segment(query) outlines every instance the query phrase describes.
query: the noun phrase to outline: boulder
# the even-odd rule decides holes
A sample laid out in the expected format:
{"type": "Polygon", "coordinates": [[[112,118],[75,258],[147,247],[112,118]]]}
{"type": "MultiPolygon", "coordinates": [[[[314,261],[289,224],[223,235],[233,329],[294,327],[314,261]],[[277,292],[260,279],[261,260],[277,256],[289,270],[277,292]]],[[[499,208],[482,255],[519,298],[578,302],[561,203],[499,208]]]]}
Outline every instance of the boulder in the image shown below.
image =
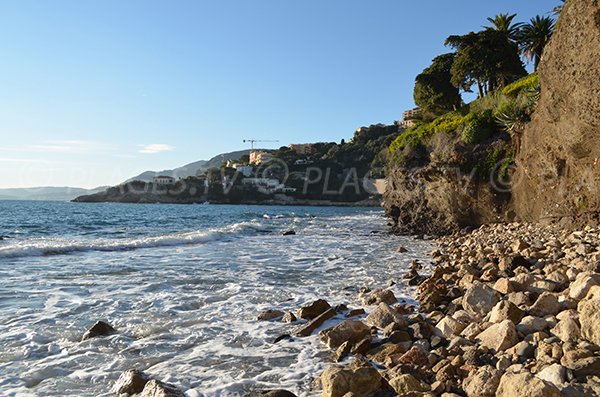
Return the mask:
{"type": "Polygon", "coordinates": [[[410,374],[403,374],[393,378],[389,382],[389,384],[399,396],[410,395],[408,394],[416,392],[419,393],[424,392],[427,390],[421,383],[417,378],[410,374]]]}
{"type": "Polygon", "coordinates": [[[257,319],[259,321],[269,321],[281,318],[286,314],[282,311],[278,310],[269,309],[264,311],[263,311],[258,314],[257,319]]]}
{"type": "Polygon", "coordinates": [[[504,300],[497,303],[494,307],[490,313],[489,321],[495,323],[499,323],[505,320],[511,320],[514,324],[518,324],[523,317],[524,316],[524,312],[516,306],[516,305],[509,301],[504,300]]]}
{"type": "Polygon", "coordinates": [[[412,346],[406,353],[400,357],[399,362],[406,364],[411,364],[417,366],[429,366],[429,361],[428,354],[423,348],[416,346],[412,346]]]}
{"type": "Polygon", "coordinates": [[[297,317],[308,320],[311,320],[317,317],[326,311],[331,308],[328,302],[322,299],[320,299],[315,301],[308,305],[304,306],[299,309],[297,313],[297,317]]]}
{"type": "Polygon", "coordinates": [[[434,335],[442,337],[446,339],[451,339],[452,337],[457,336],[466,328],[467,324],[457,320],[450,316],[447,316],[438,322],[433,331],[434,335]]]}
{"type": "Polygon", "coordinates": [[[477,336],[482,346],[495,350],[496,352],[503,351],[515,345],[518,341],[517,332],[514,323],[509,320],[505,320],[502,322],[491,326],[477,336]]]}
{"type": "Polygon", "coordinates": [[[354,363],[349,366],[343,367],[331,367],[325,370],[321,375],[322,393],[322,397],[341,397],[349,393],[356,397],[366,397],[371,396],[377,392],[382,386],[382,378],[378,371],[370,366],[362,363],[354,363]]]}
{"type": "Polygon", "coordinates": [[[371,327],[360,321],[350,320],[346,320],[335,326],[319,333],[321,341],[327,344],[331,348],[337,348],[343,343],[347,341],[353,344],[358,342],[371,335],[371,327]]]}
{"type": "Polygon", "coordinates": [[[386,303],[390,305],[396,303],[397,299],[391,290],[382,289],[378,289],[369,293],[365,296],[361,298],[364,305],[376,305],[382,302],[386,303]]]}
{"type": "Polygon", "coordinates": [[[370,350],[367,354],[367,358],[372,361],[383,364],[387,357],[394,355],[403,355],[406,351],[400,344],[387,343],[370,350]]]}
{"type": "Polygon", "coordinates": [[[468,397],[494,397],[500,381],[502,373],[488,364],[477,369],[477,371],[472,372],[463,382],[463,388],[468,397]]]}
{"type": "Polygon", "coordinates": [[[586,296],[592,286],[600,285],[600,274],[587,274],[583,273],[578,275],[577,279],[570,285],[569,292],[569,297],[575,300],[580,300],[586,296]]]}
{"type": "Polygon", "coordinates": [[[526,316],[519,323],[516,327],[517,331],[524,335],[528,335],[537,332],[545,330],[548,326],[546,320],[540,317],[526,316]]]}
{"type": "Polygon", "coordinates": [[[282,319],[282,322],[288,323],[292,323],[297,321],[297,317],[291,312],[286,312],[282,319]]]}
{"type": "Polygon", "coordinates": [[[82,337],[82,341],[93,338],[108,336],[117,332],[112,326],[107,323],[102,321],[98,321],[90,328],[86,331],[82,337]]]}
{"type": "Polygon", "coordinates": [[[496,394],[497,397],[552,397],[560,397],[561,393],[557,387],[534,376],[527,372],[511,373],[513,372],[506,372],[501,378],[496,394]]]}
{"type": "Polygon", "coordinates": [[[539,372],[535,375],[539,378],[560,388],[566,381],[566,368],[559,364],[552,364],[539,372]]]}
{"type": "Polygon", "coordinates": [[[141,397],[185,397],[184,393],[172,385],[164,383],[160,381],[154,379],[147,382],[140,396],[141,397]]]}
{"type": "Polygon", "coordinates": [[[395,310],[386,303],[385,302],[381,302],[376,309],[371,312],[364,320],[369,325],[382,329],[393,323],[399,324],[400,328],[406,328],[407,324],[406,320],[395,310]]]}
{"type": "Polygon", "coordinates": [[[126,371],[122,373],[113,387],[111,392],[118,394],[129,394],[127,395],[137,394],[142,392],[146,384],[150,379],[150,377],[141,371],[132,369],[126,371]]]}
{"type": "Polygon", "coordinates": [[[580,355],[577,351],[572,354],[566,353],[561,359],[561,364],[572,371],[575,376],[579,381],[584,382],[588,376],[600,374],[600,357],[585,354],[580,355]]]}
{"type": "Polygon", "coordinates": [[[310,335],[326,321],[336,315],[335,309],[331,308],[326,311],[317,317],[307,323],[302,325],[294,331],[294,335],[302,337],[305,337],[310,335]]]}
{"type": "Polygon", "coordinates": [[[471,314],[477,317],[483,317],[490,312],[500,299],[499,293],[481,282],[476,281],[466,292],[463,298],[463,307],[471,314]]]}
{"type": "Polygon", "coordinates": [[[534,303],[529,310],[529,313],[534,316],[543,317],[550,315],[555,315],[559,313],[562,309],[562,305],[558,301],[557,296],[553,294],[548,292],[543,292],[534,303]]]}
{"type": "Polygon", "coordinates": [[[500,293],[505,295],[515,291],[511,281],[509,279],[505,278],[499,278],[495,283],[493,287],[493,289],[494,289],[500,293]]]}
{"type": "Polygon", "coordinates": [[[563,342],[575,341],[579,339],[581,335],[580,329],[576,321],[572,317],[568,317],[558,322],[556,326],[549,331],[559,338],[563,342]]]}
{"type": "Polygon", "coordinates": [[[581,326],[581,336],[587,340],[597,345],[600,345],[600,299],[584,299],[578,305],[579,319],[581,326]]]}
{"type": "Polygon", "coordinates": [[[266,390],[259,392],[258,396],[265,397],[297,397],[295,394],[287,390],[280,389],[276,389],[274,390],[266,390]]]}

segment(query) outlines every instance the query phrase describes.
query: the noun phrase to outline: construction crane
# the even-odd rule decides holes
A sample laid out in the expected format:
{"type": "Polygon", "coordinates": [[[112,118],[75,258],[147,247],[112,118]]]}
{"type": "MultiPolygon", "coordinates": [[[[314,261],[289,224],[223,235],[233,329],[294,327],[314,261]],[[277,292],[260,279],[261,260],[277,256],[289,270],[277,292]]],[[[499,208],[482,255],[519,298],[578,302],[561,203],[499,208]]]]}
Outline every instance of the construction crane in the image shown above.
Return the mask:
{"type": "Polygon", "coordinates": [[[264,140],[248,139],[244,139],[243,141],[244,143],[249,142],[251,146],[251,149],[249,150],[253,151],[254,149],[254,143],[259,142],[279,142],[279,140],[264,140]]]}

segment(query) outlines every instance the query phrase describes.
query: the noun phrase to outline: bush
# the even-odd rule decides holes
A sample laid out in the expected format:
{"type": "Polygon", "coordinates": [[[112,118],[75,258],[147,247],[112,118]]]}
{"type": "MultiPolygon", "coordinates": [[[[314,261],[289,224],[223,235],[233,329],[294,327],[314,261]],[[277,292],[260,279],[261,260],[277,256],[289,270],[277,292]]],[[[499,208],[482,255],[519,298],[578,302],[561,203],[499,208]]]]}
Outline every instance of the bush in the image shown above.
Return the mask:
{"type": "Polygon", "coordinates": [[[505,95],[515,97],[524,91],[536,90],[540,85],[539,77],[537,73],[533,73],[515,82],[510,84],[503,88],[502,93],[505,95]]]}
{"type": "Polygon", "coordinates": [[[495,129],[494,126],[494,121],[493,114],[491,109],[488,109],[480,111],[472,111],[464,118],[461,136],[462,141],[467,144],[476,144],[486,140],[492,135],[495,129]]]}
{"type": "Polygon", "coordinates": [[[462,124],[464,120],[464,117],[456,113],[452,112],[444,115],[438,118],[431,123],[431,127],[435,134],[441,132],[445,133],[449,133],[457,130],[462,124]]]}

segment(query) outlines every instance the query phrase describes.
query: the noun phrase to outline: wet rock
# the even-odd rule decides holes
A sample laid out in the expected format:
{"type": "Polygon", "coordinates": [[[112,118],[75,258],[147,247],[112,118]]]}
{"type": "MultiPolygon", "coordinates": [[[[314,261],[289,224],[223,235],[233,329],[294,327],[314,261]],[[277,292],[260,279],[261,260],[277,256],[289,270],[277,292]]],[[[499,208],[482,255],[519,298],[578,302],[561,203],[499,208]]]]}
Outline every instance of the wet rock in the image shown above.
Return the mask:
{"type": "Polygon", "coordinates": [[[102,321],[97,321],[91,328],[86,331],[82,337],[82,341],[93,338],[108,336],[117,332],[112,326],[107,323],[102,321]]]}
{"type": "Polygon", "coordinates": [[[382,329],[393,323],[398,324],[401,329],[406,328],[407,324],[406,320],[395,310],[390,307],[387,303],[381,302],[376,309],[371,312],[364,320],[369,325],[382,329]]]}
{"type": "Polygon", "coordinates": [[[111,392],[118,394],[129,394],[127,395],[137,394],[142,392],[146,384],[150,379],[150,377],[141,371],[132,369],[126,371],[122,373],[113,387],[111,392]]]}
{"type": "Polygon", "coordinates": [[[294,331],[294,335],[302,337],[305,337],[310,335],[318,328],[329,319],[334,317],[336,314],[335,309],[331,308],[326,311],[319,316],[315,318],[307,323],[299,327],[294,331]]]}
{"type": "Polygon", "coordinates": [[[560,397],[561,395],[559,389],[555,386],[540,379],[526,372],[515,373],[507,372],[502,377],[496,393],[496,397],[515,397],[519,396],[526,397],[560,397]]]}
{"type": "Polygon", "coordinates": [[[427,390],[421,383],[417,378],[410,374],[402,374],[390,380],[389,383],[390,385],[399,396],[410,395],[410,393],[416,393],[423,392],[427,390]]]}
{"type": "Polygon", "coordinates": [[[280,319],[284,316],[285,312],[278,310],[268,309],[258,314],[257,319],[259,321],[270,321],[278,319],[280,319]]]}
{"type": "Polygon", "coordinates": [[[295,397],[297,396],[293,393],[287,390],[281,389],[278,389],[274,390],[267,390],[259,392],[258,395],[262,397],[295,397]]]}
{"type": "Polygon", "coordinates": [[[319,333],[320,339],[331,348],[337,348],[343,343],[347,341],[351,342],[353,344],[358,342],[371,335],[371,328],[361,321],[347,320],[335,326],[319,333]]]}
{"type": "Polygon", "coordinates": [[[408,252],[408,249],[403,246],[400,246],[397,250],[398,253],[404,253],[408,252]]]}
{"type": "Polygon", "coordinates": [[[492,349],[498,352],[503,351],[515,345],[518,341],[517,332],[515,326],[512,321],[506,319],[505,321],[491,326],[477,336],[482,346],[492,349]]]}
{"type": "Polygon", "coordinates": [[[272,342],[275,344],[283,340],[287,340],[292,339],[292,336],[288,334],[284,334],[279,336],[272,342]]]}
{"type": "Polygon", "coordinates": [[[463,298],[463,307],[471,314],[478,317],[482,317],[491,311],[500,299],[499,293],[481,282],[476,281],[466,292],[463,298]]]}
{"type": "Polygon", "coordinates": [[[331,308],[328,302],[322,299],[320,299],[315,301],[308,305],[304,306],[299,309],[297,313],[297,317],[308,320],[311,320],[317,317],[326,311],[331,308]]]}
{"type": "Polygon", "coordinates": [[[322,393],[322,397],[341,397],[349,393],[357,397],[361,396],[365,397],[374,395],[382,386],[382,378],[378,371],[367,364],[363,363],[354,363],[349,366],[343,367],[331,367],[325,370],[321,375],[322,393]]]}
{"type": "Polygon", "coordinates": [[[383,302],[389,305],[393,304],[397,302],[396,298],[392,291],[384,289],[378,289],[369,293],[365,296],[361,298],[364,305],[375,305],[383,302]]]}
{"type": "Polygon", "coordinates": [[[282,320],[282,322],[288,323],[292,323],[297,321],[298,320],[294,313],[290,312],[286,312],[283,317],[282,320]]]}
{"type": "Polygon", "coordinates": [[[494,397],[502,376],[502,373],[492,366],[486,365],[481,367],[464,380],[463,384],[463,388],[468,397],[494,397]]]}
{"type": "Polygon", "coordinates": [[[285,231],[281,234],[284,236],[296,235],[296,231],[294,230],[288,230],[286,231],[285,231]]]}
{"type": "Polygon", "coordinates": [[[185,397],[184,393],[172,385],[164,383],[160,381],[154,379],[147,382],[140,396],[141,397],[185,397]]]}
{"type": "Polygon", "coordinates": [[[361,308],[357,309],[353,309],[349,311],[346,315],[346,317],[353,317],[365,314],[365,310],[361,308]]]}
{"type": "Polygon", "coordinates": [[[342,361],[345,357],[349,355],[352,349],[352,345],[350,342],[346,341],[338,347],[333,356],[333,361],[338,362],[342,361]]]}

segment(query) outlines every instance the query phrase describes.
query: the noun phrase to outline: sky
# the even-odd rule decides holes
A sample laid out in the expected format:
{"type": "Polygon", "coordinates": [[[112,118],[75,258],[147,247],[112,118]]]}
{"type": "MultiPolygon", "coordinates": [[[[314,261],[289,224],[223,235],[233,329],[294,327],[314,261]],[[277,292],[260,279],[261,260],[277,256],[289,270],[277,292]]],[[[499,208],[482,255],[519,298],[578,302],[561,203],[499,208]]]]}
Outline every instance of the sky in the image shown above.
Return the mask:
{"type": "Polygon", "coordinates": [[[488,17],[503,12],[517,13],[519,22],[550,11],[559,0],[446,1],[282,0],[153,0],[53,1],[1,0],[0,11],[0,187],[63,186],[92,187],[117,184],[143,171],[170,169],[225,152],[250,148],[244,139],[278,140],[259,144],[267,149],[295,143],[349,140],[357,127],[400,120],[403,110],[412,108],[414,79],[437,55],[451,51],[443,45],[446,36],[480,30],[488,17]]]}

